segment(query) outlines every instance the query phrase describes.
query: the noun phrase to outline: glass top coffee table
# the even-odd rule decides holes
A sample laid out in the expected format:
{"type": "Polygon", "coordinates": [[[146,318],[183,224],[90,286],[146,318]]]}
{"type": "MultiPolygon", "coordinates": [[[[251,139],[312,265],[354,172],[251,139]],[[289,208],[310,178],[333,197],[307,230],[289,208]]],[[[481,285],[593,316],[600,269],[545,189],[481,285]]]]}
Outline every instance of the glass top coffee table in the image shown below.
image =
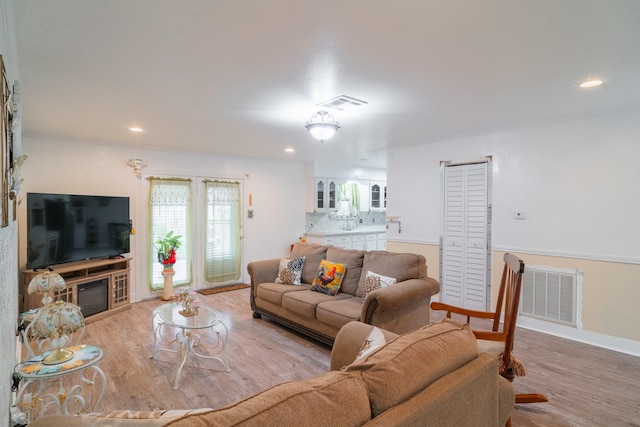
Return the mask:
{"type": "Polygon", "coordinates": [[[231,370],[227,361],[225,347],[228,331],[222,320],[221,312],[213,308],[201,305],[198,310],[198,314],[188,317],[183,316],[180,312],[182,308],[179,304],[169,303],[160,306],[152,312],[152,327],[154,331],[153,349],[150,358],[154,357],[158,351],[165,351],[177,354],[177,363],[173,389],[178,389],[181,372],[189,353],[193,353],[196,357],[219,360],[223,365],[227,373],[231,370]],[[197,335],[198,330],[202,332],[203,336],[197,335]],[[204,334],[208,334],[206,344],[204,334]]]}

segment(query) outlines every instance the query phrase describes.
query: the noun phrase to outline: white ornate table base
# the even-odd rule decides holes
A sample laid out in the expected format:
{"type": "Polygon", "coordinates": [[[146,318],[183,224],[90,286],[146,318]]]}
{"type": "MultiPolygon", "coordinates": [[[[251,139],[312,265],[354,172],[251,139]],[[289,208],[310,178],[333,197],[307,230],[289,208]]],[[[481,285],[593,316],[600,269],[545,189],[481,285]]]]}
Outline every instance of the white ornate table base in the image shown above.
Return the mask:
{"type": "Polygon", "coordinates": [[[69,348],[75,352],[74,357],[67,362],[56,365],[45,365],[41,363],[42,355],[33,357],[23,364],[21,371],[25,381],[18,390],[17,399],[18,408],[25,414],[27,422],[32,422],[45,414],[65,414],[69,415],[93,412],[106,391],[106,379],[105,375],[98,365],[103,356],[102,350],[93,346],[74,346],[69,348]]]}
{"type": "Polygon", "coordinates": [[[226,338],[229,332],[221,319],[221,315],[218,311],[206,306],[200,306],[198,315],[190,317],[185,317],[179,314],[180,306],[171,303],[160,306],[154,311],[152,317],[152,328],[154,328],[154,340],[152,353],[149,358],[154,357],[159,350],[177,354],[176,370],[173,388],[178,390],[181,372],[186,362],[189,353],[193,353],[195,357],[217,360],[222,363],[227,373],[231,370],[226,358],[226,338]],[[211,334],[215,333],[215,342],[211,345],[205,345],[200,336],[194,332],[198,330],[205,332],[209,330],[211,334]],[[223,329],[224,333],[213,329],[218,326],[223,329]],[[208,354],[201,353],[199,349],[205,350],[208,354]],[[169,334],[175,330],[175,335],[169,334]]]}

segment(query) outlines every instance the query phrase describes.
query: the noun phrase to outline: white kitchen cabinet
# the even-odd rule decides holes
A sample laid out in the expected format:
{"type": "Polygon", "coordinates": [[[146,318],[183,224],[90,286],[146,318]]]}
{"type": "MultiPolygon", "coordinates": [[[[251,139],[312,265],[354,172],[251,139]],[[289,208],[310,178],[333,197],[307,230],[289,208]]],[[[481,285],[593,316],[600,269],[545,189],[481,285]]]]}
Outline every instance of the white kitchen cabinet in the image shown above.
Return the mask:
{"type": "Polygon", "coordinates": [[[329,178],[315,178],[313,182],[311,207],[310,207],[313,212],[328,212],[336,210],[337,206],[337,188],[338,184],[337,180],[329,178]]]}
{"type": "MultiPolygon", "coordinates": [[[[357,185],[359,204],[359,211],[364,212],[371,210],[371,190],[370,181],[357,181],[340,178],[332,178],[317,177],[313,178],[307,178],[309,192],[306,197],[308,210],[314,212],[333,212],[339,209],[340,197],[339,185],[343,184],[354,183],[357,185]]],[[[386,203],[378,201],[377,205],[381,204],[386,207],[386,203]]],[[[383,182],[383,188],[386,188],[383,182]]]]}
{"type": "Polygon", "coordinates": [[[348,235],[329,235],[327,236],[307,236],[307,242],[316,244],[325,245],[330,245],[346,249],[352,249],[352,237],[348,235]]]}
{"type": "Polygon", "coordinates": [[[360,234],[355,235],[351,236],[352,244],[351,248],[353,249],[362,250],[366,250],[365,241],[364,235],[360,234]]]}
{"type": "Polygon", "coordinates": [[[370,210],[386,210],[386,197],[387,187],[386,182],[380,181],[371,181],[369,187],[369,206],[370,210]]]}
{"type": "Polygon", "coordinates": [[[369,251],[376,250],[382,250],[386,249],[386,233],[374,230],[368,231],[336,233],[334,234],[317,234],[311,233],[306,236],[307,243],[325,245],[330,245],[342,248],[348,249],[365,250],[369,251]]]}
{"type": "Polygon", "coordinates": [[[377,250],[377,235],[375,234],[366,234],[362,236],[364,236],[365,244],[365,250],[377,250]]]}

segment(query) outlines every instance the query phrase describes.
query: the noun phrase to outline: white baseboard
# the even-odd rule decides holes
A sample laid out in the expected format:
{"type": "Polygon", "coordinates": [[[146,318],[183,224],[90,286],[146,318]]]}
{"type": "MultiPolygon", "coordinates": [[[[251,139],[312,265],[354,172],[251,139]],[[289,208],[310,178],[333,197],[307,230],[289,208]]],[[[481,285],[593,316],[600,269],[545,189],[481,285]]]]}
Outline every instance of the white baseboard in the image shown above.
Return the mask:
{"type": "Polygon", "coordinates": [[[519,315],[516,326],[579,342],[635,356],[640,357],[640,342],[610,336],[556,324],[552,322],[543,321],[519,315]]]}

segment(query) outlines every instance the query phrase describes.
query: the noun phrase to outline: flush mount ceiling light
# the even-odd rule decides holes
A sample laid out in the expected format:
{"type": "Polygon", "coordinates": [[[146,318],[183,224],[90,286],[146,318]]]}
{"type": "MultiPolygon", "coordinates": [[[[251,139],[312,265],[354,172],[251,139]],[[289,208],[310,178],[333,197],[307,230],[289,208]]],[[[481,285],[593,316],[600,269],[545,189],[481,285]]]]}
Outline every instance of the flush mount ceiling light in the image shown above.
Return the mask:
{"type": "Polygon", "coordinates": [[[581,88],[592,88],[597,87],[603,84],[605,80],[597,79],[589,79],[580,83],[579,86],[581,88]]]}
{"type": "Polygon", "coordinates": [[[319,111],[311,116],[311,119],[304,125],[314,138],[323,142],[331,138],[340,127],[331,114],[326,111],[319,111]]]}

